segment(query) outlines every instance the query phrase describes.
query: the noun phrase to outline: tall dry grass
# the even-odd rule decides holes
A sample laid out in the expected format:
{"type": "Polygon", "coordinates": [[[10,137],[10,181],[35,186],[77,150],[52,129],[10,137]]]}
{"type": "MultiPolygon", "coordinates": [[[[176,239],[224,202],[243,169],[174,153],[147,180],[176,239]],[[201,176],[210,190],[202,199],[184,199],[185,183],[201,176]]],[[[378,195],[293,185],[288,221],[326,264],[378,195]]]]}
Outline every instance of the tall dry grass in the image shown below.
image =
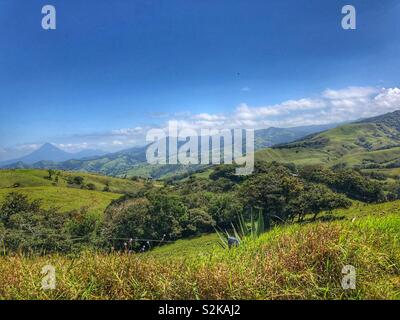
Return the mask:
{"type": "Polygon", "coordinates": [[[240,247],[229,250],[215,249],[211,252],[188,257],[156,258],[148,255],[116,253],[108,254],[86,252],[75,258],[56,255],[42,257],[10,256],[0,258],[0,299],[400,299],[400,248],[399,244],[400,224],[400,216],[390,216],[382,218],[369,218],[357,223],[344,222],[318,223],[302,226],[293,226],[278,228],[255,240],[245,241],[240,247]],[[41,290],[41,268],[47,264],[52,264],[56,269],[56,290],[41,290]],[[357,270],[356,290],[343,290],[341,286],[342,266],[352,264],[357,270]]]}

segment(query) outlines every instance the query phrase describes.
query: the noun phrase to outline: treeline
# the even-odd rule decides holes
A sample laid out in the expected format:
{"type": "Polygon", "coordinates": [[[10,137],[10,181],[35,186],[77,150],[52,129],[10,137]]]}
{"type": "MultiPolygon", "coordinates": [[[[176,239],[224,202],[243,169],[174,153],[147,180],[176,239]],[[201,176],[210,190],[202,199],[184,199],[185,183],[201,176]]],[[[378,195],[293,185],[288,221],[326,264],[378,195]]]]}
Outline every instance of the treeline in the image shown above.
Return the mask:
{"type": "Polygon", "coordinates": [[[290,221],[302,221],[306,218],[315,219],[322,212],[328,213],[337,208],[348,208],[352,199],[369,203],[397,199],[400,195],[400,188],[385,189],[385,184],[370,175],[366,175],[357,170],[339,168],[331,169],[320,166],[311,166],[299,168],[293,165],[258,162],[251,176],[236,176],[234,165],[224,165],[215,167],[208,178],[202,178],[192,175],[180,181],[168,181],[162,186],[149,182],[141,189],[126,195],[110,204],[101,219],[90,215],[83,211],[76,211],[60,214],[56,209],[44,210],[37,201],[29,202],[25,196],[17,193],[10,193],[0,208],[0,242],[6,250],[13,251],[19,250],[72,252],[87,247],[122,250],[142,250],[151,246],[146,239],[171,241],[201,233],[214,231],[215,227],[230,228],[240,214],[248,218],[252,211],[262,211],[266,228],[279,223],[290,221]]]}

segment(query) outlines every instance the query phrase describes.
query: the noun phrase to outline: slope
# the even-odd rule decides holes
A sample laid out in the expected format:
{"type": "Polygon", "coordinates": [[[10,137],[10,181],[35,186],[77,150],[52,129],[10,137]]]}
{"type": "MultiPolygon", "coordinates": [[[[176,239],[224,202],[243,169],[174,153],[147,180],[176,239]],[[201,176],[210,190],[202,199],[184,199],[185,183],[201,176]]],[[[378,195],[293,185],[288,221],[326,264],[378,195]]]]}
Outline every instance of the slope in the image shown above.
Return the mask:
{"type": "Polygon", "coordinates": [[[317,164],[342,165],[357,166],[361,168],[375,168],[396,167],[400,165],[398,160],[400,157],[400,110],[395,112],[349,124],[344,125],[319,133],[311,135],[291,143],[278,145],[270,149],[266,149],[256,152],[256,158],[260,160],[287,162],[292,162],[300,165],[307,164],[317,164]]]}

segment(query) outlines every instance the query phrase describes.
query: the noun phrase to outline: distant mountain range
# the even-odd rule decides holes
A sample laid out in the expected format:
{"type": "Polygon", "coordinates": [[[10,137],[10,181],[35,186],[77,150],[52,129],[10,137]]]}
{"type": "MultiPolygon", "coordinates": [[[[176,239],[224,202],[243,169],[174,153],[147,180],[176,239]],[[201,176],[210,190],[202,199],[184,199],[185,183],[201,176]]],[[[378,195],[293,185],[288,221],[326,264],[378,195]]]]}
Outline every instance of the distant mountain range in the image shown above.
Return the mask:
{"type": "Polygon", "coordinates": [[[90,158],[96,156],[101,156],[107,153],[99,150],[86,149],[77,153],[69,153],[64,151],[49,143],[46,143],[40,147],[40,148],[25,156],[20,158],[0,162],[0,167],[11,167],[19,165],[24,165],[28,166],[41,161],[45,161],[60,162],[72,159],[81,159],[90,158]]]}
{"type": "MultiPolygon", "coordinates": [[[[25,168],[56,169],[95,172],[107,175],[118,176],[137,176],[159,178],[182,173],[198,169],[199,165],[190,166],[178,165],[149,165],[146,161],[146,147],[139,147],[128,149],[114,153],[106,154],[96,150],[85,150],[77,154],[71,154],[61,150],[53,145],[47,143],[31,154],[21,158],[0,163],[0,167],[5,168],[25,168]]],[[[318,126],[307,126],[288,128],[270,128],[255,131],[255,150],[272,146],[276,144],[290,142],[301,138],[307,135],[329,129],[338,125],[336,124],[318,126]]]]}
{"type": "Polygon", "coordinates": [[[267,148],[277,144],[288,143],[317,132],[321,132],[338,126],[340,124],[327,124],[325,125],[319,125],[303,126],[288,128],[280,128],[272,127],[255,131],[255,149],[267,148]]]}
{"type": "MultiPolygon", "coordinates": [[[[290,128],[271,128],[255,131],[256,160],[292,163],[300,166],[316,164],[320,165],[357,167],[361,169],[392,168],[400,168],[400,110],[394,112],[341,125],[309,126],[290,128]]],[[[50,144],[46,144],[39,149],[29,155],[5,164],[0,164],[4,168],[24,168],[53,169],[90,172],[113,176],[132,176],[149,177],[157,179],[186,174],[204,168],[204,165],[149,165],[146,160],[146,152],[147,146],[133,148],[113,153],[98,155],[96,150],[87,150],[83,153],[75,154],[67,153],[50,144]]]]}

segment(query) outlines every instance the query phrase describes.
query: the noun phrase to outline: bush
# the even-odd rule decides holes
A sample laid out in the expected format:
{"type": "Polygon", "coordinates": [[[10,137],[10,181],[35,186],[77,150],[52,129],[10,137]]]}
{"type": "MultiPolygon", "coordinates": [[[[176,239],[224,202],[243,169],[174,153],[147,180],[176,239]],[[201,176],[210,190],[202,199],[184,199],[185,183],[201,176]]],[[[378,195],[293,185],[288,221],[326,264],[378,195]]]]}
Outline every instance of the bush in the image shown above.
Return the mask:
{"type": "Polygon", "coordinates": [[[4,246],[8,251],[43,252],[47,252],[56,251],[65,252],[70,250],[71,246],[70,238],[66,231],[65,226],[66,221],[71,217],[67,214],[61,214],[54,209],[46,210],[40,209],[40,201],[35,201],[29,202],[26,196],[18,193],[9,193],[0,209],[0,222],[3,233],[2,237],[4,246]]]}
{"type": "Polygon", "coordinates": [[[311,166],[303,168],[300,172],[300,175],[305,179],[312,182],[322,183],[328,186],[333,190],[339,193],[343,193],[350,198],[366,202],[379,202],[384,201],[385,198],[382,185],[377,181],[372,180],[365,176],[360,171],[353,169],[340,169],[335,171],[321,166],[311,166]]]}
{"type": "Polygon", "coordinates": [[[3,242],[6,252],[13,252],[17,251],[35,253],[60,252],[66,253],[71,251],[80,250],[82,246],[88,246],[97,245],[99,241],[98,236],[98,219],[87,214],[86,210],[66,212],[61,213],[54,209],[45,210],[40,207],[40,201],[29,201],[27,196],[17,193],[10,193],[6,198],[0,208],[0,238],[3,242]]]}
{"type": "Polygon", "coordinates": [[[82,186],[84,181],[84,178],[80,176],[76,176],[74,177],[69,177],[67,181],[68,181],[69,184],[73,184],[77,185],[82,186]]]}
{"type": "Polygon", "coordinates": [[[237,217],[243,212],[243,206],[242,202],[238,199],[237,195],[233,193],[227,193],[225,194],[216,194],[211,197],[209,205],[209,213],[219,227],[223,228],[230,227],[232,222],[236,221],[237,217]]]}
{"type": "Polygon", "coordinates": [[[216,224],[214,220],[209,213],[201,209],[195,208],[193,209],[189,209],[188,214],[188,219],[187,224],[186,224],[184,233],[189,235],[212,231],[216,224]]]}
{"type": "MultiPolygon", "coordinates": [[[[150,210],[150,204],[148,200],[144,198],[134,199],[125,200],[122,202],[117,202],[111,205],[106,209],[104,221],[104,225],[102,231],[102,236],[106,243],[117,249],[125,249],[124,243],[128,242],[130,238],[141,238],[145,239],[154,237],[154,229],[152,226],[152,218],[150,210]]],[[[134,247],[131,249],[139,249],[139,244],[135,242],[131,244],[134,247]]]]}
{"type": "Polygon", "coordinates": [[[89,190],[96,190],[96,186],[92,183],[90,183],[86,185],[86,188],[89,190]]]}
{"type": "Polygon", "coordinates": [[[352,202],[344,196],[336,193],[332,191],[327,187],[323,185],[319,184],[308,184],[300,195],[298,203],[296,203],[296,208],[292,208],[295,210],[299,210],[300,221],[304,219],[305,214],[314,214],[313,220],[315,220],[318,214],[322,211],[330,211],[337,208],[348,208],[351,206],[352,202]]]}

